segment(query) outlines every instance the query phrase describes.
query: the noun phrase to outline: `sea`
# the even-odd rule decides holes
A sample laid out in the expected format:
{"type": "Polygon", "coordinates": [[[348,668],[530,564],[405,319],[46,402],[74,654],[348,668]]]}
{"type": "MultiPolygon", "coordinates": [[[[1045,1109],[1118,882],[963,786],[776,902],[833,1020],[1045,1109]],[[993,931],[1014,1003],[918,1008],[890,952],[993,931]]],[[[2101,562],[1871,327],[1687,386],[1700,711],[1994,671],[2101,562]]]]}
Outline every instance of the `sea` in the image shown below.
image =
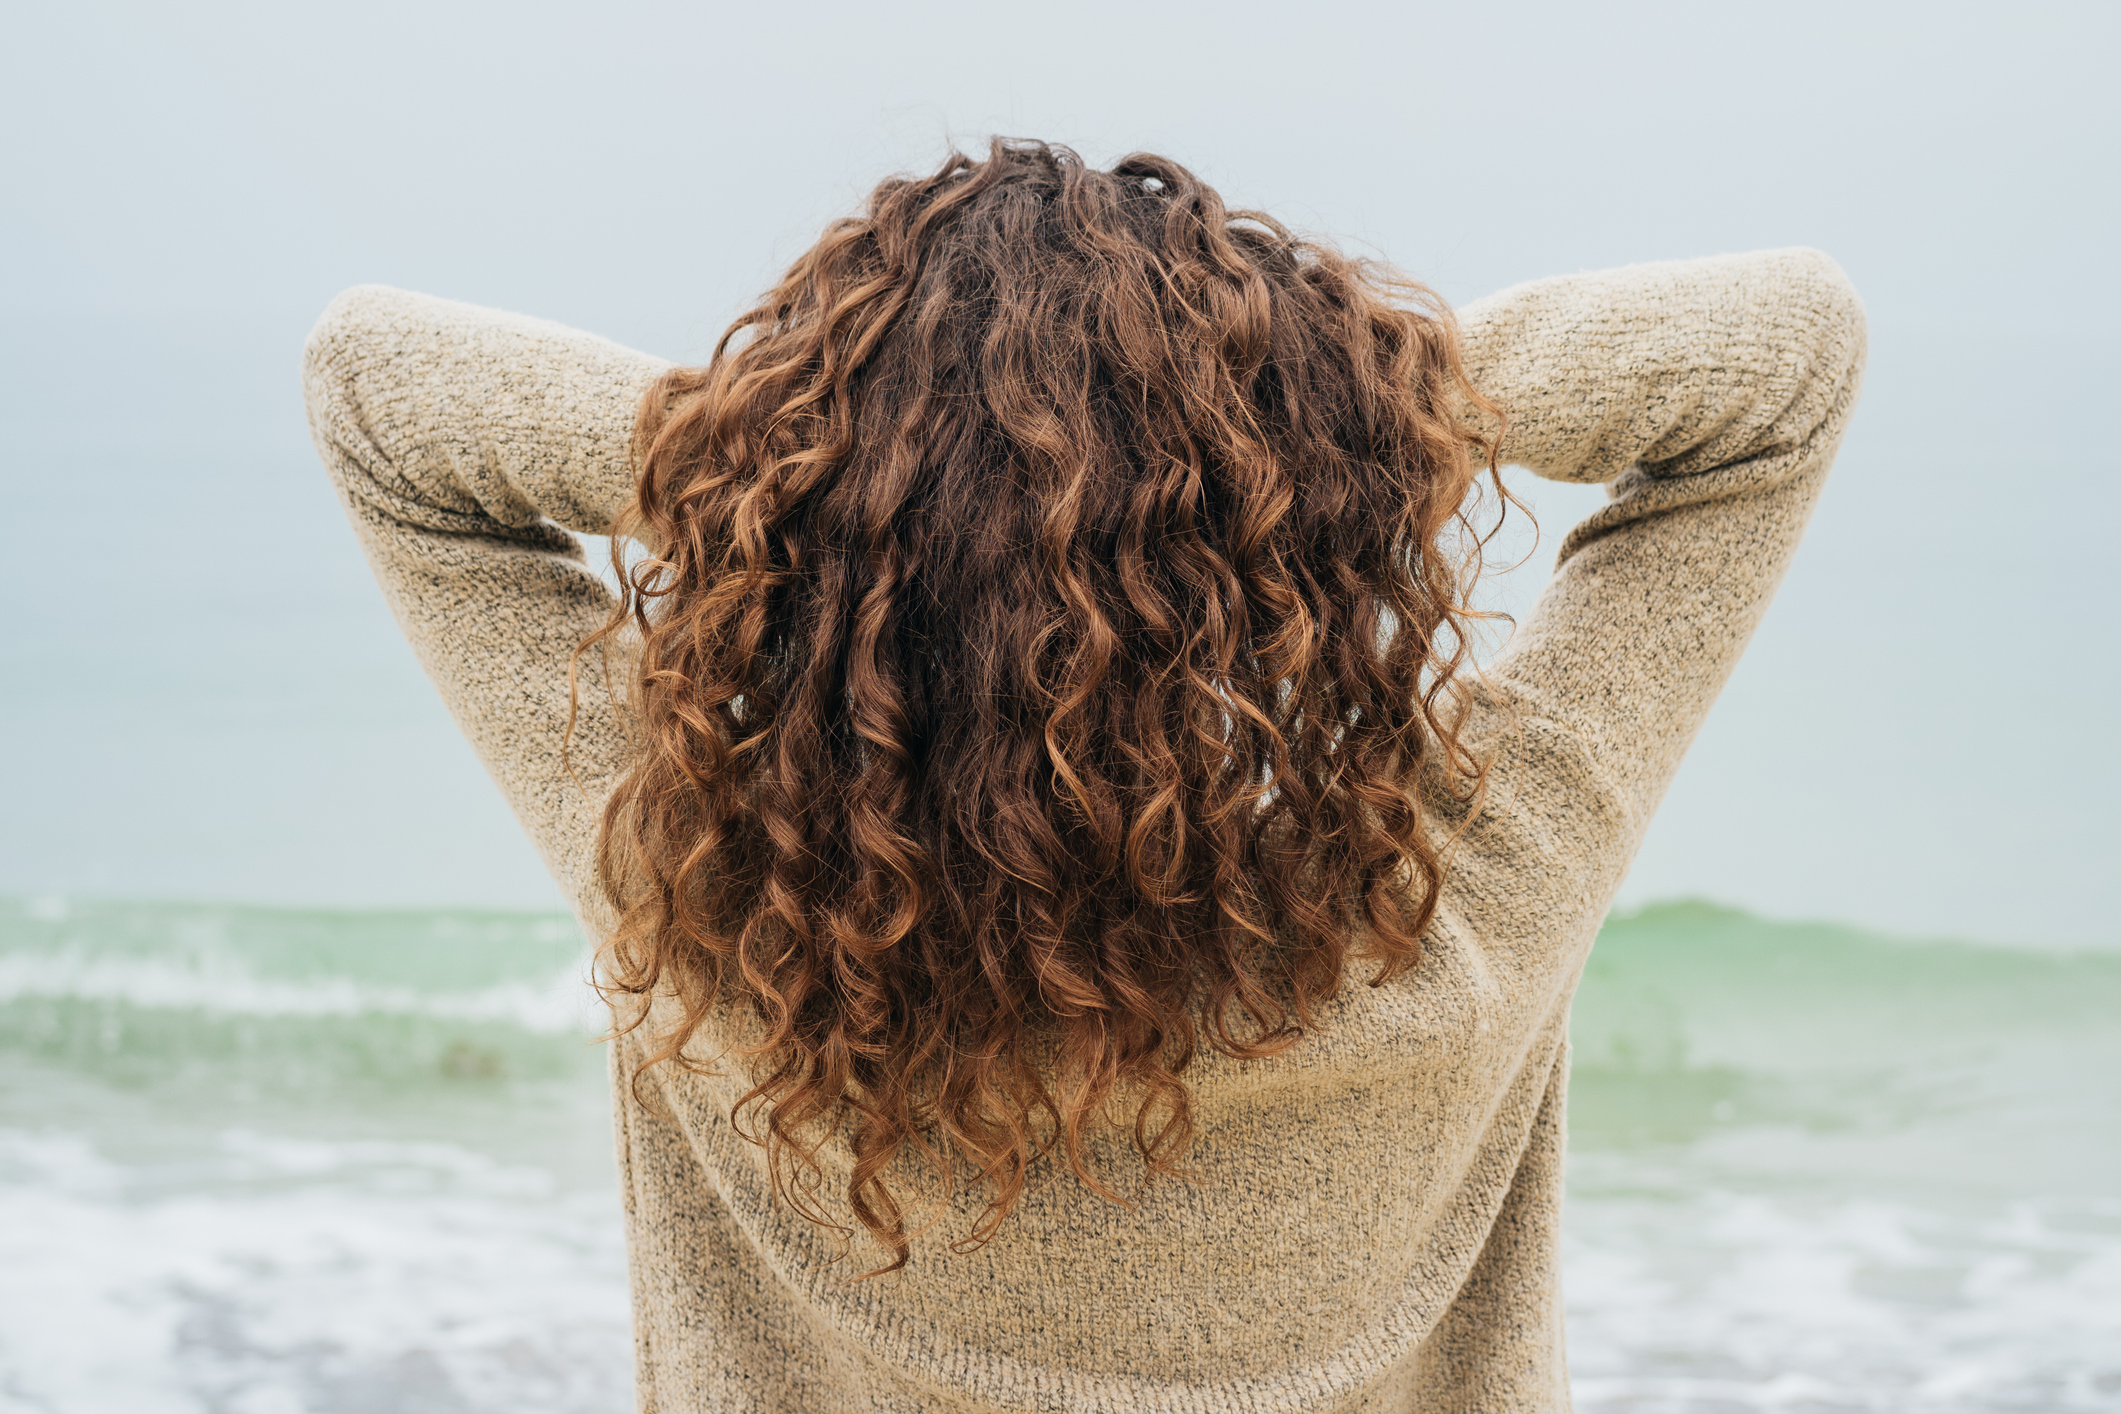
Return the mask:
{"type": "MultiPolygon", "coordinates": [[[[583,939],[565,915],[467,911],[335,911],[21,896],[0,901],[0,1410],[7,1414],[562,1414],[630,1408],[628,1300],[598,1017],[583,939]]],[[[1679,901],[1613,916],[1600,936],[1575,1006],[1565,1286],[1576,1407],[1601,1414],[1709,1414],[1713,1411],[2121,1411],[2121,954],[1902,939],[1679,901]]]]}

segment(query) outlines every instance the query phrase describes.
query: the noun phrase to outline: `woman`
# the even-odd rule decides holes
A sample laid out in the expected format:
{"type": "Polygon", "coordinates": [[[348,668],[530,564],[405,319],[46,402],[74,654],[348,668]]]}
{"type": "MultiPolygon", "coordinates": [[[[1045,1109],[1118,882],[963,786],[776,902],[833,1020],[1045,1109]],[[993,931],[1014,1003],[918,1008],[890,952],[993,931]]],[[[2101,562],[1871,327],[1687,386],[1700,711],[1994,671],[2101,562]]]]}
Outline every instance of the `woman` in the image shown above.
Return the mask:
{"type": "Polygon", "coordinates": [[[880,186],[862,217],[836,223],[696,371],[548,324],[377,287],[341,295],[311,337],[305,382],[315,437],[390,601],[440,689],[595,937],[616,1020],[611,1048],[643,1407],[658,1410],[1551,1410],[1568,1405],[1556,1271],[1568,1004],[1594,934],[1665,786],[1783,574],[1855,403],[1865,340],[1859,302],[1831,261],[1804,250],[1630,268],[1521,285],[1450,316],[1423,291],[1222,203],[1183,167],[1143,155],[1095,172],[1062,148],[997,142],[986,158],[880,186]],[[1563,543],[1553,584],[1484,673],[1461,656],[1474,556],[1460,512],[1499,460],[1613,492],[1563,543]],[[615,600],[569,532],[635,543],[615,600]]]}

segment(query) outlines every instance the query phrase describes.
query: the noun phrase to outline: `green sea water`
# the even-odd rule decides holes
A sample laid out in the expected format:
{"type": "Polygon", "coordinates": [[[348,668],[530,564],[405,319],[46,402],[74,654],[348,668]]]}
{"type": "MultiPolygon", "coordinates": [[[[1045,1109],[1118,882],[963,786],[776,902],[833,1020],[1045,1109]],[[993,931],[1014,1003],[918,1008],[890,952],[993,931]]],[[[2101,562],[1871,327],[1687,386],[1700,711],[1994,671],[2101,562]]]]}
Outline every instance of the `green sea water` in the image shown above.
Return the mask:
{"type": "MultiPolygon", "coordinates": [[[[0,1411],[599,1410],[627,1407],[630,1346],[598,1015],[582,939],[564,916],[461,911],[350,913],[42,898],[0,903],[0,1411]]],[[[1599,939],[1575,1005],[1566,1276],[1577,1405],[1588,1410],[2121,1410],[2121,955],[1917,942],[1679,902],[1611,919],[1599,939]]]]}

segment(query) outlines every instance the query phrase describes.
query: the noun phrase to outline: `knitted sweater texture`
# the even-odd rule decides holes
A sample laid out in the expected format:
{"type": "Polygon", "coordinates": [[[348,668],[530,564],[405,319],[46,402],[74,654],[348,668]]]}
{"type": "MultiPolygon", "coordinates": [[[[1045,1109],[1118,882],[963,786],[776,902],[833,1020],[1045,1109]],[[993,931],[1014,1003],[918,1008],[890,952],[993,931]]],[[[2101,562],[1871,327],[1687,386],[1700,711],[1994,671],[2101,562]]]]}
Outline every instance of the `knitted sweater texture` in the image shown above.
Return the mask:
{"type": "MultiPolygon", "coordinates": [[[[657,1066],[629,1085],[644,1052],[638,1032],[612,1043],[617,1150],[629,1249],[642,1410],[690,1411],[1550,1411],[1568,1408],[1558,1273],[1568,1006],[1593,938],[1664,790],[1785,572],[1857,399],[1865,342],[1862,307],[1836,265],[1816,252],[1794,250],[1583,273],[1514,287],[1460,311],[1472,380],[1507,411],[1504,459],[1550,478],[1608,484],[1611,499],[1566,536],[1553,582],[1474,688],[1471,736],[1494,762],[1484,805],[1460,836],[1421,964],[1380,988],[1358,967],[1297,1048],[1266,1062],[1204,1054],[1188,1070],[1199,1128],[1186,1179],[1132,1185],[1126,1207],[1093,1195],[1064,1172],[1041,1174],[990,1244],[951,1253],[983,1203],[968,1194],[895,1276],[850,1282],[875,1263],[774,1201],[761,1151],[731,1129],[743,1079],[657,1066]]],[[[306,349],[305,388],[314,438],[391,606],[441,693],[594,937],[611,926],[592,862],[602,808],[629,758],[622,697],[586,662],[570,744],[570,654],[613,604],[573,533],[606,534],[633,493],[630,437],[639,398],[664,362],[550,323],[374,286],[335,299],[306,349]]],[[[1123,1138],[1094,1155],[1106,1174],[1140,1173],[1123,1138]]],[[[847,1154],[827,1145],[826,1192],[843,1191],[847,1154]]]]}

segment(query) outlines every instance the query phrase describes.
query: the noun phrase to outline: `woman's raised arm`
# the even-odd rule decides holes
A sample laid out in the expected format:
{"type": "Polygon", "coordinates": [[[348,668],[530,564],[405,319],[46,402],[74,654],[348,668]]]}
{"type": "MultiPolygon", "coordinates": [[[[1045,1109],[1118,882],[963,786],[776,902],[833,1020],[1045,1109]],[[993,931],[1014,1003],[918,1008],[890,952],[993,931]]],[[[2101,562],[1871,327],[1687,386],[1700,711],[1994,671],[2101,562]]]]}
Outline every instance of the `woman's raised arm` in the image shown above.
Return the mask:
{"type": "Polygon", "coordinates": [[[551,869],[586,916],[601,912],[591,869],[599,812],[627,757],[624,729],[595,653],[582,659],[579,716],[562,762],[569,707],[569,661],[578,643],[607,618],[614,602],[570,532],[606,534],[634,492],[630,450],[637,400],[665,363],[560,325],[370,285],[347,291],[329,305],[310,336],[305,355],[305,396],[313,435],[383,591],[427,671],[551,869]]]}
{"type": "Polygon", "coordinates": [[[1573,731],[1630,806],[1638,835],[1758,623],[1794,552],[1857,399],[1866,346],[1863,307],[1840,268],[1819,252],[1796,249],[1631,267],[1529,283],[1476,302],[1461,312],[1470,377],[1509,417],[1502,459],[1552,479],[1610,483],[1612,500],[1565,537],[1554,579],[1488,672],[1526,708],[1573,731]]]}

